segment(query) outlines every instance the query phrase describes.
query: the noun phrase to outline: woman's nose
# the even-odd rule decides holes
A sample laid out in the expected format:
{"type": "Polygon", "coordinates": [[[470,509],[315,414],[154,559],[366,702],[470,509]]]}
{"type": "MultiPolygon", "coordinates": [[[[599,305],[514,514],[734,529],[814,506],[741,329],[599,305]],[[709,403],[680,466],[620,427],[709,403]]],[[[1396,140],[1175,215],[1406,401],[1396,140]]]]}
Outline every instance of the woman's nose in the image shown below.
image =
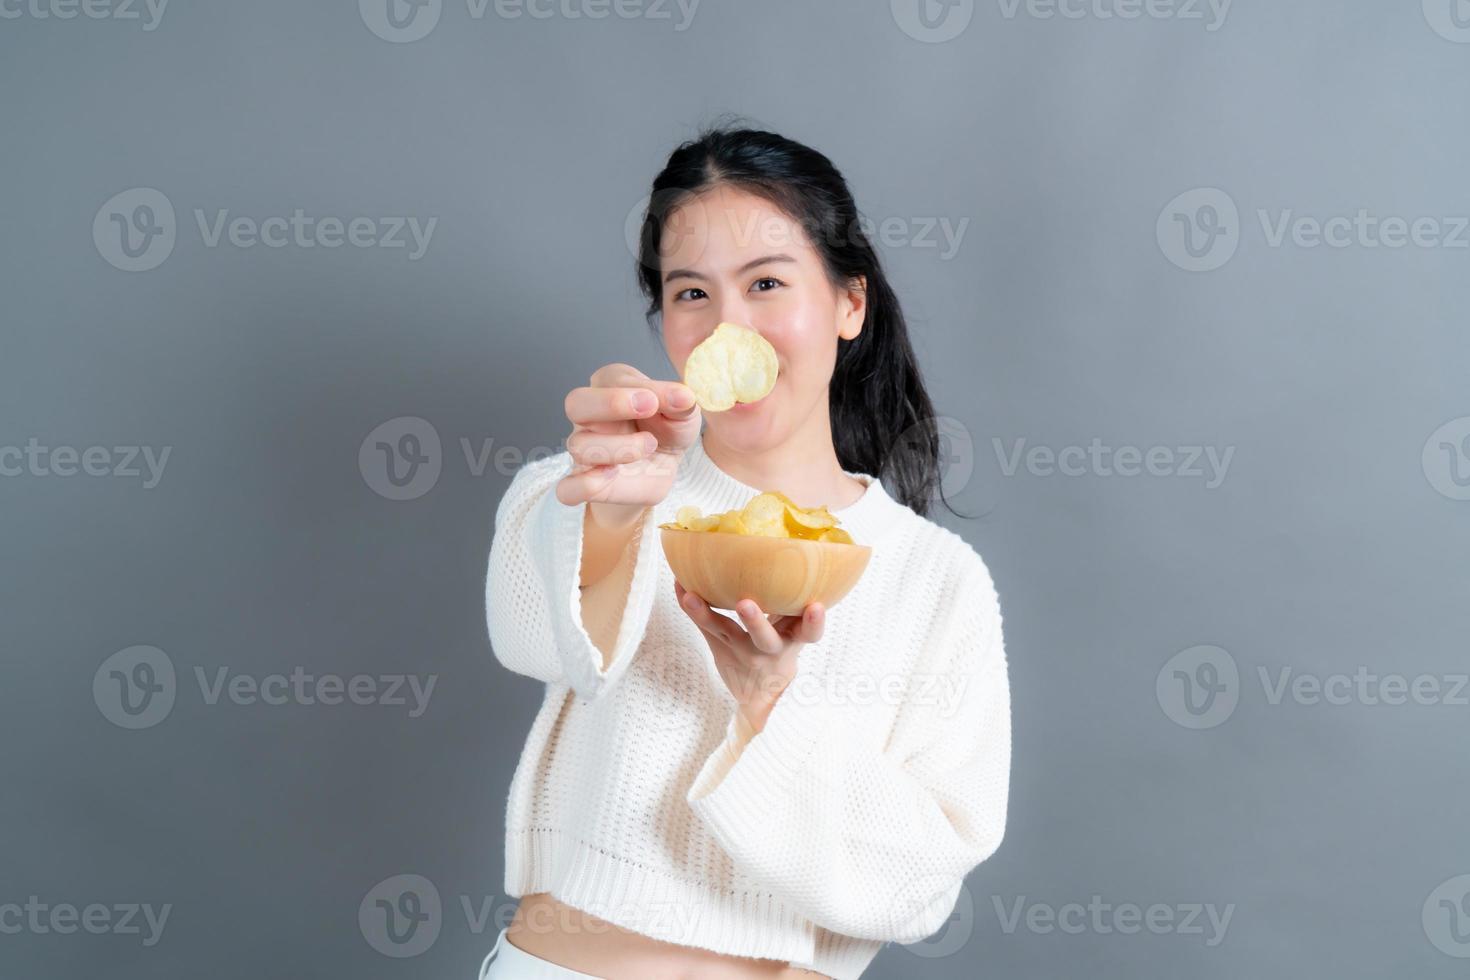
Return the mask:
{"type": "Polygon", "coordinates": [[[751,329],[755,329],[749,318],[749,310],[742,296],[727,296],[721,300],[718,310],[718,322],[728,322],[751,329]]]}

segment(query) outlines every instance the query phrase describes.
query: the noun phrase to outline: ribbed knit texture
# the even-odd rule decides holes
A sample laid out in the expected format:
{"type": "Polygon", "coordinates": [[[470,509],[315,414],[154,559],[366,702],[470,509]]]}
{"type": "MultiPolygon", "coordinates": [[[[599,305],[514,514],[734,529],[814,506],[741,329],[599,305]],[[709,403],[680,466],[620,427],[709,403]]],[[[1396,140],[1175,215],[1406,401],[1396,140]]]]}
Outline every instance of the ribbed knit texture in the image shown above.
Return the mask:
{"type": "Polygon", "coordinates": [[[540,892],[625,928],[666,941],[739,956],[777,959],[842,980],[858,978],[885,942],[913,943],[937,932],[953,912],[965,875],[994,852],[1005,833],[1011,752],[1010,701],[998,598],[984,561],[963,539],[891,498],[873,475],[848,472],[868,487],[856,504],[832,510],[857,543],[872,546],[872,558],[857,586],[827,614],[823,639],[800,650],[796,677],[753,736],[720,678],[704,635],[679,607],[657,528],[688,503],[708,514],[741,507],[759,492],[716,467],[698,441],[682,456],[673,488],[638,532],[630,590],[609,667],[582,624],[579,587],[584,505],[566,506],[556,499],[554,487],[572,468],[567,452],[528,464],[518,471],[497,509],[486,584],[488,629],[494,653],[505,667],[547,684],[508,793],[504,888],[511,897],[540,892]]]}

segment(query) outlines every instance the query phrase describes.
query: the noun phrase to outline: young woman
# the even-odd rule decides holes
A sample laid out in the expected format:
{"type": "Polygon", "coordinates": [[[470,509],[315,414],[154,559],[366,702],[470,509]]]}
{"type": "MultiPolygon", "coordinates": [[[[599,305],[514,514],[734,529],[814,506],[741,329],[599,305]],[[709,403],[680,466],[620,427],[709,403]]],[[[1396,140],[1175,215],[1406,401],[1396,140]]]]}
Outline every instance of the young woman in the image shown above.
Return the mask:
{"type": "Polygon", "coordinates": [[[763,400],[704,414],[681,382],[652,379],[625,363],[606,364],[566,396],[567,451],[522,467],[497,508],[487,579],[487,621],[495,655],[508,668],[547,685],[508,793],[505,891],[523,900],[482,967],[482,978],[593,977],[615,980],[858,977],[885,942],[913,943],[940,930],[953,911],[966,875],[995,851],[1005,833],[1010,761],[1010,701],[998,599],[985,563],[963,539],[925,517],[938,479],[938,433],[901,312],[841,175],[822,153],[770,132],[716,128],[677,148],[654,183],[640,245],[639,281],[649,300],[648,317],[680,377],[691,350],[724,321],[758,331],[778,352],[779,379],[763,400]],[[738,508],[764,490],[781,490],[804,508],[825,504],[872,557],[860,581],[830,613],[814,602],[799,616],[770,616],[746,599],[728,616],[679,586],[663,559],[656,527],[689,503],[709,514],[738,508]]]}

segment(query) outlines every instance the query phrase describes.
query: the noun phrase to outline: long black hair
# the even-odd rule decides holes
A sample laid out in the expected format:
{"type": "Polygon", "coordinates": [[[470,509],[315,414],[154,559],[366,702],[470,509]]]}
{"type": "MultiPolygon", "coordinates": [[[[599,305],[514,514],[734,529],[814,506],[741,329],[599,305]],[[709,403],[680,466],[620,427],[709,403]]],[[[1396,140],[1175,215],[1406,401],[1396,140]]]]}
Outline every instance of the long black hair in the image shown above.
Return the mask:
{"type": "Polygon", "coordinates": [[[866,280],[866,314],[862,330],[854,340],[840,338],[829,393],[830,422],[838,461],[845,470],[878,475],[894,498],[924,516],[934,495],[940,495],[940,441],[938,428],[899,303],[871,243],[860,224],[860,215],[845,179],[825,155],[801,143],[767,131],[718,125],[706,128],[674,150],[653,183],[639,239],[638,278],[649,303],[645,315],[657,336],[662,294],[659,248],[668,216],[686,199],[722,183],[766,198],[801,225],[820,252],[828,278],[837,288],[845,288],[858,276],[866,280]]]}

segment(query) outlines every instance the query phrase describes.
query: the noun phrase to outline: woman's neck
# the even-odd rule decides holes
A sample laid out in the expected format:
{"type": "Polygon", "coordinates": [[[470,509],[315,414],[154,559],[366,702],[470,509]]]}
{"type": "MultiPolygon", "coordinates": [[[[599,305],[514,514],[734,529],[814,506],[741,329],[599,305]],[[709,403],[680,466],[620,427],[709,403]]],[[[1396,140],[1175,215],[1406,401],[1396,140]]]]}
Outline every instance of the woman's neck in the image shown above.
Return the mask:
{"type": "Polygon", "coordinates": [[[779,490],[801,507],[827,506],[833,509],[847,507],[862,498],[866,485],[845,473],[835,452],[829,426],[824,432],[801,438],[794,438],[760,453],[741,453],[723,444],[707,426],[700,437],[706,454],[716,466],[740,482],[763,491],[779,490]]]}

